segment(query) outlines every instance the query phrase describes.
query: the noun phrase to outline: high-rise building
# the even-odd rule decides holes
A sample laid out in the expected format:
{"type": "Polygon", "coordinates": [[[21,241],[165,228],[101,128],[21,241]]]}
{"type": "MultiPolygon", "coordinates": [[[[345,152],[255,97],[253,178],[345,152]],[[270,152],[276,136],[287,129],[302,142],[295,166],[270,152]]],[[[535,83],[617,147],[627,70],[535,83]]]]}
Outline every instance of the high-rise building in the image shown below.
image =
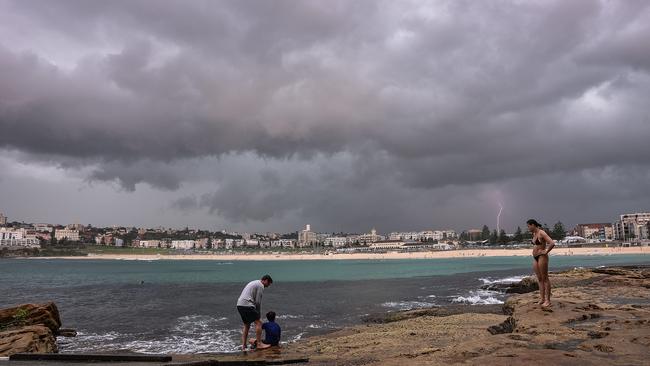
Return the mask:
{"type": "Polygon", "coordinates": [[[577,224],[575,231],[577,235],[586,239],[594,239],[609,240],[613,239],[613,228],[612,224],[608,223],[591,223],[587,224],[577,224]]]}
{"type": "Polygon", "coordinates": [[[643,213],[637,213],[621,214],[620,219],[613,224],[615,240],[646,240],[650,239],[648,227],[650,223],[650,212],[643,213]]]}
{"type": "Polygon", "coordinates": [[[307,224],[305,228],[298,233],[298,246],[300,247],[304,247],[312,245],[316,243],[317,243],[317,235],[316,233],[311,231],[311,225],[307,224]]]}
{"type": "Polygon", "coordinates": [[[5,226],[7,222],[7,217],[2,213],[0,213],[0,226],[5,226]]]}

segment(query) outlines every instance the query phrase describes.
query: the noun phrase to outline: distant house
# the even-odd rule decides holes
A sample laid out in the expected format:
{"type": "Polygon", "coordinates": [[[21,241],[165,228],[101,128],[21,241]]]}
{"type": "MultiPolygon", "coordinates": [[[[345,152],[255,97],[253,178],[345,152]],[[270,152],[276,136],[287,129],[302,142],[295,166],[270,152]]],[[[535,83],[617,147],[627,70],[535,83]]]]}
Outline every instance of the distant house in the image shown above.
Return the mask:
{"type": "Polygon", "coordinates": [[[192,249],[196,247],[196,243],[195,240],[172,240],[171,243],[171,247],[175,249],[181,249],[185,250],[192,249]]]}
{"type": "Polygon", "coordinates": [[[161,241],[159,240],[140,240],[139,243],[139,247],[148,248],[159,248],[161,245],[161,241]]]}
{"type": "Polygon", "coordinates": [[[74,242],[78,242],[80,239],[79,232],[78,230],[68,229],[57,229],[55,232],[55,239],[58,241],[66,240],[67,241],[74,242]]]}

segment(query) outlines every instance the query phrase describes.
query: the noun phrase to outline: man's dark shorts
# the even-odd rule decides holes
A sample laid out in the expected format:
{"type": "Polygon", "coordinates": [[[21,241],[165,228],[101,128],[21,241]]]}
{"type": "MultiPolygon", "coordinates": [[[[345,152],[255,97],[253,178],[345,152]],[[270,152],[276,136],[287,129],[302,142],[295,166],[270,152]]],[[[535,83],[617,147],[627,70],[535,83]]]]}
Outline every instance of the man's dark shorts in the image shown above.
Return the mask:
{"type": "Polygon", "coordinates": [[[260,315],[258,311],[253,307],[237,306],[238,311],[244,324],[250,324],[254,322],[255,321],[260,319],[260,315]]]}

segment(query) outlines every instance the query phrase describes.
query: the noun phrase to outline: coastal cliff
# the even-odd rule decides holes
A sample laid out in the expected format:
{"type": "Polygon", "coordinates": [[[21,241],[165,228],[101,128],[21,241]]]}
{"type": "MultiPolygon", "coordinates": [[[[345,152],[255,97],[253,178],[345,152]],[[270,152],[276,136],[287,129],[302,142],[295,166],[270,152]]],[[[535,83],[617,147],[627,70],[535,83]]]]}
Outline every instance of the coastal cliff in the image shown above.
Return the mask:
{"type": "Polygon", "coordinates": [[[553,289],[553,308],[543,309],[537,303],[538,295],[530,278],[512,287],[521,293],[511,296],[503,306],[443,308],[424,309],[390,314],[383,318],[370,318],[371,323],[308,339],[290,346],[285,352],[311,356],[311,364],[364,365],[435,365],[462,364],[499,365],[509,364],[572,365],[612,365],[647,364],[650,351],[650,268],[636,267],[617,267],[602,269],[580,269],[551,274],[553,289]]]}

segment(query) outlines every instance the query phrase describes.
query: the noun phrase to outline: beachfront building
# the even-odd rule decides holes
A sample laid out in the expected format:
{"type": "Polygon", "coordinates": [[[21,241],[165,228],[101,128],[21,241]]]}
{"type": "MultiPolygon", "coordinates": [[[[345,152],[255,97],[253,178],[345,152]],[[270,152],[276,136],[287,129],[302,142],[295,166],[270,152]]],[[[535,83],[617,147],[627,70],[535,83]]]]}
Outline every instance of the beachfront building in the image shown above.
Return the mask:
{"type": "Polygon", "coordinates": [[[11,229],[3,227],[0,230],[0,247],[10,247],[8,248],[23,247],[36,248],[40,247],[40,241],[34,233],[30,233],[23,229],[11,229]]]}
{"type": "Polygon", "coordinates": [[[437,241],[449,240],[457,238],[457,233],[453,230],[424,230],[426,231],[412,232],[394,232],[389,235],[389,240],[416,241],[426,242],[437,241]]]}
{"type": "Polygon", "coordinates": [[[327,237],[324,241],[324,242],[326,246],[330,246],[336,248],[343,247],[348,244],[348,241],[347,237],[335,236],[330,236],[332,237],[327,237]]]}
{"type": "Polygon", "coordinates": [[[260,240],[256,239],[246,239],[245,242],[245,246],[248,247],[260,247],[260,240]]]}
{"type": "Polygon", "coordinates": [[[650,212],[645,212],[643,213],[637,213],[621,214],[619,219],[613,225],[614,235],[615,239],[624,241],[631,240],[650,240],[648,225],[650,225],[650,212]]]}
{"type": "Polygon", "coordinates": [[[421,234],[420,232],[393,232],[389,234],[388,240],[395,241],[416,241],[420,240],[421,234]]]}
{"type": "Polygon", "coordinates": [[[406,243],[404,241],[398,240],[383,240],[385,241],[380,241],[374,242],[368,247],[372,250],[400,250],[404,249],[406,243]]]}
{"type": "Polygon", "coordinates": [[[80,239],[78,230],[66,229],[57,229],[55,232],[55,239],[58,241],[64,240],[74,242],[78,242],[80,239]]]}
{"type": "Polygon", "coordinates": [[[39,223],[37,224],[33,224],[32,227],[33,227],[35,231],[41,232],[45,232],[50,233],[53,231],[53,226],[49,224],[43,223],[39,223]]]}
{"type": "Polygon", "coordinates": [[[81,224],[71,224],[66,226],[66,229],[80,231],[84,231],[84,226],[81,224]]]}
{"type": "Polygon", "coordinates": [[[305,227],[305,229],[301,230],[298,234],[298,247],[305,247],[310,246],[317,243],[318,242],[317,235],[315,232],[311,231],[311,225],[307,224],[305,227]]]}
{"type": "Polygon", "coordinates": [[[587,239],[612,240],[614,236],[613,233],[613,228],[612,224],[608,223],[590,223],[588,224],[578,224],[575,229],[576,235],[587,239]]]}
{"type": "Polygon", "coordinates": [[[171,243],[171,247],[174,249],[179,249],[186,250],[195,248],[196,244],[195,240],[172,240],[171,243]]]}
{"type": "Polygon", "coordinates": [[[207,238],[200,238],[195,240],[195,248],[206,249],[209,239],[207,238]]]}
{"type": "Polygon", "coordinates": [[[145,248],[157,248],[161,247],[161,241],[159,240],[140,240],[139,242],[139,246],[145,248]]]}
{"type": "Polygon", "coordinates": [[[278,241],[280,246],[283,248],[294,248],[296,245],[297,241],[294,239],[279,239],[278,241]]]}
{"type": "Polygon", "coordinates": [[[448,240],[453,239],[457,239],[458,237],[457,231],[448,229],[446,230],[442,230],[443,240],[447,239],[448,240]]]}
{"type": "Polygon", "coordinates": [[[0,226],[5,226],[7,222],[7,217],[2,213],[0,213],[0,226]]]}
{"type": "Polygon", "coordinates": [[[377,229],[373,228],[370,233],[364,234],[358,236],[357,241],[360,244],[366,245],[377,242],[382,241],[386,239],[384,236],[377,234],[377,229]]]}

